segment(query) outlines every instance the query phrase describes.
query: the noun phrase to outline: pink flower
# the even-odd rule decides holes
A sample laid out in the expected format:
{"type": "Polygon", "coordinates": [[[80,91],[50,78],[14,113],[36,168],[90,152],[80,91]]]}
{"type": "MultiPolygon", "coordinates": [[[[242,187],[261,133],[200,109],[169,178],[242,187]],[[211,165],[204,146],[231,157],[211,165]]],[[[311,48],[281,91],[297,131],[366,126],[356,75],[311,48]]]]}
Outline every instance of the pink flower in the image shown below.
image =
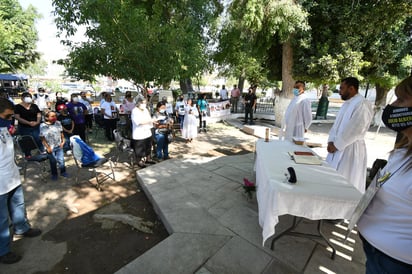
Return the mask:
{"type": "Polygon", "coordinates": [[[248,178],[244,178],[243,181],[244,181],[244,185],[248,187],[256,186],[255,185],[255,184],[247,179],[248,178]]]}

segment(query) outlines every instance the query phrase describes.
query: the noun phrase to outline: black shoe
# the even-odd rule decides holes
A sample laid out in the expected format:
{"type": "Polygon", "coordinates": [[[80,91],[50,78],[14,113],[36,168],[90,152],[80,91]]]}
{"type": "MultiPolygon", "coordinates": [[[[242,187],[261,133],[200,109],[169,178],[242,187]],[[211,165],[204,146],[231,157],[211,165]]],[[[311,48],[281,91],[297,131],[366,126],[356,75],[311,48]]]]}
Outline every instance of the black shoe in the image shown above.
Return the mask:
{"type": "Polygon", "coordinates": [[[39,229],[33,228],[31,228],[22,234],[16,234],[14,235],[18,238],[26,238],[24,237],[31,238],[36,237],[40,235],[41,235],[42,231],[39,229]]]}
{"type": "Polygon", "coordinates": [[[255,125],[255,123],[254,122],[250,122],[249,125],[255,125]]]}
{"type": "Polygon", "coordinates": [[[0,256],[0,263],[8,264],[12,264],[17,262],[21,260],[22,258],[21,256],[16,254],[12,252],[10,252],[2,256],[0,256]]]}
{"type": "Polygon", "coordinates": [[[149,160],[151,161],[145,161],[146,164],[156,164],[156,162],[154,161],[149,160]]]}

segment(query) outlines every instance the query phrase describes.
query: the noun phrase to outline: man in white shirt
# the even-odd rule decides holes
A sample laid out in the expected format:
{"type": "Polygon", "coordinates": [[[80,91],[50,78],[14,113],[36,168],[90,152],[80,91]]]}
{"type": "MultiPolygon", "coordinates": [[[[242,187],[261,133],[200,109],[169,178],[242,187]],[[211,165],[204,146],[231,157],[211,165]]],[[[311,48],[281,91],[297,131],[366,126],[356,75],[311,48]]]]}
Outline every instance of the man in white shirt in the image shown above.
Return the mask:
{"type": "Polygon", "coordinates": [[[183,95],[181,95],[176,103],[175,108],[177,118],[178,116],[180,126],[180,130],[184,129],[183,128],[184,119],[185,115],[185,111],[186,103],[185,103],[183,95]]]}
{"type": "Polygon", "coordinates": [[[307,97],[305,93],[305,83],[302,81],[296,81],[293,89],[294,97],[290,103],[285,113],[284,120],[282,123],[282,134],[286,140],[292,140],[293,137],[299,138],[303,138],[309,127],[312,121],[311,101],[307,97]]]}
{"type": "Polygon", "coordinates": [[[365,192],[367,165],[367,155],[366,146],[364,140],[367,131],[370,125],[373,115],[373,110],[371,105],[363,96],[358,93],[359,81],[353,77],[349,77],[341,80],[340,91],[340,96],[345,102],[342,106],[329,133],[327,151],[329,152],[327,156],[326,161],[341,174],[349,180],[361,193],[365,192]]]}
{"type": "Polygon", "coordinates": [[[93,109],[92,104],[91,106],[92,100],[87,95],[85,91],[83,91],[80,93],[80,97],[79,102],[83,103],[86,106],[87,110],[87,114],[85,115],[86,127],[90,134],[91,132],[92,134],[93,118],[93,109]]]}
{"type": "Polygon", "coordinates": [[[105,97],[105,101],[102,103],[101,107],[101,111],[105,128],[105,134],[108,140],[110,141],[114,141],[114,139],[113,130],[117,128],[118,112],[119,114],[116,104],[112,101],[112,97],[111,94],[107,93],[105,97]]]}
{"type": "Polygon", "coordinates": [[[228,92],[225,87],[225,85],[222,85],[222,89],[220,91],[220,97],[221,101],[228,100],[228,92]]]}
{"type": "Polygon", "coordinates": [[[10,246],[12,242],[13,238],[10,234],[9,219],[13,226],[13,230],[16,237],[24,238],[25,237],[35,237],[40,235],[41,231],[38,229],[31,228],[26,216],[26,212],[24,199],[24,195],[21,183],[19,171],[14,160],[14,143],[12,134],[14,130],[12,126],[12,116],[14,113],[14,106],[10,101],[4,98],[0,98],[0,173],[2,177],[0,181],[0,263],[11,264],[18,262],[22,257],[10,251],[10,246]]]}
{"type": "Polygon", "coordinates": [[[50,102],[49,97],[46,93],[45,95],[45,89],[41,87],[39,88],[38,89],[38,93],[34,95],[34,101],[35,103],[39,108],[42,112],[50,108],[50,102]]]}

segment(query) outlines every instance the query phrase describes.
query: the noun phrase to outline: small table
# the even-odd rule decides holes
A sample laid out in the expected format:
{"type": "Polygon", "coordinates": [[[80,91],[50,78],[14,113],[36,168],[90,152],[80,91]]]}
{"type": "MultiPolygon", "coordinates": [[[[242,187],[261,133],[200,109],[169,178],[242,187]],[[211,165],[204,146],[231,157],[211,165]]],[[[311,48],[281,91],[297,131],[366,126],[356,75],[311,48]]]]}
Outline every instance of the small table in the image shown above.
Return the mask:
{"type": "MultiPolygon", "coordinates": [[[[319,235],[315,235],[323,238],[333,250],[332,257],[333,259],[336,251],[329,241],[321,234],[322,219],[349,219],[362,195],[359,191],[325,162],[320,165],[296,164],[288,153],[293,151],[312,152],[308,147],[297,145],[289,141],[270,140],[266,142],[261,139],[256,142],[256,156],[255,161],[257,197],[259,212],[259,223],[262,228],[263,244],[270,237],[275,234],[275,227],[279,220],[279,216],[287,214],[295,216],[294,222],[291,228],[286,230],[285,233],[290,233],[297,224],[296,216],[318,221],[318,229],[319,235]],[[298,183],[294,184],[288,183],[285,175],[288,167],[294,167],[298,183]]],[[[283,233],[272,240],[271,248],[273,249],[274,243],[283,233]]],[[[293,235],[300,236],[299,233],[293,232],[293,235]]],[[[308,238],[314,238],[309,233],[308,238]]]]}

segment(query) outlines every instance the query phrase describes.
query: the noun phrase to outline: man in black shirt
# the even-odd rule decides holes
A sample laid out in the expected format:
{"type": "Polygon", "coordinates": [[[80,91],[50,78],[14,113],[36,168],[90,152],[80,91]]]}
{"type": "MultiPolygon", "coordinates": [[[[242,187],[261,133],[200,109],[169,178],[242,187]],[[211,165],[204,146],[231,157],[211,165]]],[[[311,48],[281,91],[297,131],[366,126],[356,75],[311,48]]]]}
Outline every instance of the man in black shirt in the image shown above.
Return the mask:
{"type": "Polygon", "coordinates": [[[253,114],[256,104],[257,98],[255,94],[256,86],[252,86],[254,87],[250,87],[249,90],[248,94],[246,95],[244,99],[245,109],[245,119],[244,123],[247,124],[248,122],[248,115],[250,118],[249,126],[254,124],[253,119],[253,114]]]}

